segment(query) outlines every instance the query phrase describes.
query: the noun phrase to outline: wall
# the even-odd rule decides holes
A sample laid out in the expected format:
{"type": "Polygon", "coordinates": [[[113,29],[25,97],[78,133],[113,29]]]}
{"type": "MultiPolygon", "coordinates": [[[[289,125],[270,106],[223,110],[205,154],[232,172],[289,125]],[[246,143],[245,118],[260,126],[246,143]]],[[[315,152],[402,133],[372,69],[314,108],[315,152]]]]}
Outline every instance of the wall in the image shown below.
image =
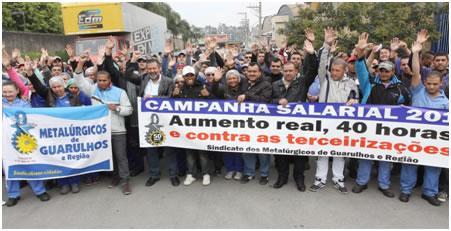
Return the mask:
{"type": "Polygon", "coordinates": [[[19,48],[23,54],[31,51],[40,52],[40,48],[46,48],[49,52],[58,51],[64,50],[65,45],[69,43],[73,44],[76,36],[66,36],[58,34],[31,33],[28,32],[10,32],[2,31],[2,40],[8,52],[10,52],[14,48],[19,48]]]}

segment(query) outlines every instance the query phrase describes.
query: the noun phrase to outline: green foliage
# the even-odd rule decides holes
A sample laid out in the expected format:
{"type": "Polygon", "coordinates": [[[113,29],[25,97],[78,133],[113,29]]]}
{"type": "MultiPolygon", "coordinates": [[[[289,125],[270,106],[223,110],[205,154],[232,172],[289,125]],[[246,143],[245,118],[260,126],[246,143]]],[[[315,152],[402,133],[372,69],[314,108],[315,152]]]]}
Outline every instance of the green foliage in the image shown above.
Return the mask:
{"type": "Polygon", "coordinates": [[[369,42],[389,46],[390,41],[393,37],[397,37],[404,41],[410,46],[412,42],[416,39],[416,34],[421,28],[428,29],[430,36],[430,41],[438,39],[440,35],[436,30],[436,25],[434,21],[434,13],[448,11],[448,3],[436,3],[432,2],[424,3],[391,2],[363,3],[356,2],[338,3],[321,3],[316,12],[310,8],[300,9],[299,17],[288,22],[286,29],[281,31],[288,37],[288,44],[296,44],[301,48],[305,38],[304,29],[310,27],[315,33],[315,41],[314,46],[317,48],[321,46],[323,41],[325,27],[331,26],[337,29],[338,35],[338,46],[340,51],[351,51],[358,39],[358,35],[363,32],[369,32],[369,42]]]}
{"type": "MultiPolygon", "coordinates": [[[[51,56],[57,56],[61,57],[64,60],[68,60],[69,58],[66,51],[64,50],[57,50],[59,51],[49,52],[50,57],[51,56]]],[[[20,55],[23,57],[27,56],[31,58],[33,60],[35,59],[39,59],[41,56],[41,52],[39,51],[33,51],[29,52],[26,52],[20,55]]]]}
{"type": "Polygon", "coordinates": [[[47,33],[63,33],[63,26],[60,3],[26,2],[4,2],[2,9],[2,25],[4,30],[11,31],[21,31],[47,33]]]}

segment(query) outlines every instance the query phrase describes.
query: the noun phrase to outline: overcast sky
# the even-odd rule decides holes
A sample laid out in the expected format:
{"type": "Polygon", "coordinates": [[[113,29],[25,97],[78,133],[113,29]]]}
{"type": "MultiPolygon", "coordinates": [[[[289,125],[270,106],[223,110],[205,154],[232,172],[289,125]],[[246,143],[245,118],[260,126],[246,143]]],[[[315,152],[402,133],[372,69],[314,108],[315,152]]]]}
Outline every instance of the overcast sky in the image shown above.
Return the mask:
{"type": "MultiPolygon", "coordinates": [[[[192,24],[198,27],[203,27],[209,25],[216,27],[221,23],[223,23],[229,26],[239,26],[241,21],[245,16],[237,13],[241,12],[247,12],[251,27],[258,24],[258,14],[254,10],[246,8],[248,6],[257,6],[259,1],[241,1],[233,0],[226,1],[222,0],[216,1],[189,1],[166,1],[171,7],[174,10],[180,14],[181,18],[186,20],[190,24],[192,24]]],[[[262,1],[262,17],[276,14],[282,4],[288,4],[303,3],[301,1],[284,0],[280,1],[262,1]]]]}

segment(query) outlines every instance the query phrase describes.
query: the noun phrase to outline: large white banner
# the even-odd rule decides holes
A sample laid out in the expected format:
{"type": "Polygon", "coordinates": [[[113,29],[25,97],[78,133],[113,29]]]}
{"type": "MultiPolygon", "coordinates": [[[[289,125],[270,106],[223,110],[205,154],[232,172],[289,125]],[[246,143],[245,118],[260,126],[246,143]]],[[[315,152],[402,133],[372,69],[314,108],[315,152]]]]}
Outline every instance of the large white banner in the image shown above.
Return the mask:
{"type": "Polygon", "coordinates": [[[10,180],[30,180],[59,178],[101,171],[113,171],[111,144],[111,122],[110,113],[106,105],[98,105],[100,106],[49,108],[3,108],[3,139],[2,158],[6,178],[10,180]]]}
{"type": "Polygon", "coordinates": [[[392,106],[360,105],[348,106],[341,104],[289,104],[286,108],[279,105],[248,103],[239,104],[235,101],[182,100],[150,98],[138,102],[140,147],[151,147],[166,146],[224,152],[317,156],[347,157],[443,167],[448,168],[449,147],[448,111],[433,110],[401,106],[392,106]]]}

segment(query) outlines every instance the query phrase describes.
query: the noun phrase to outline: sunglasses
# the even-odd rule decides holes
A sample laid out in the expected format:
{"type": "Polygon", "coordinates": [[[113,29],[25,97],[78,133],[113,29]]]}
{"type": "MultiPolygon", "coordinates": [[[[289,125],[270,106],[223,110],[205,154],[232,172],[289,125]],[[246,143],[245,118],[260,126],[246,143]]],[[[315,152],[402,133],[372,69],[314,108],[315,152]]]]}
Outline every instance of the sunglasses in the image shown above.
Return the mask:
{"type": "Polygon", "coordinates": [[[147,61],[145,60],[141,59],[136,61],[139,63],[142,63],[147,61]]]}
{"type": "Polygon", "coordinates": [[[208,74],[204,74],[207,76],[214,76],[214,73],[206,73],[208,74]]]}

